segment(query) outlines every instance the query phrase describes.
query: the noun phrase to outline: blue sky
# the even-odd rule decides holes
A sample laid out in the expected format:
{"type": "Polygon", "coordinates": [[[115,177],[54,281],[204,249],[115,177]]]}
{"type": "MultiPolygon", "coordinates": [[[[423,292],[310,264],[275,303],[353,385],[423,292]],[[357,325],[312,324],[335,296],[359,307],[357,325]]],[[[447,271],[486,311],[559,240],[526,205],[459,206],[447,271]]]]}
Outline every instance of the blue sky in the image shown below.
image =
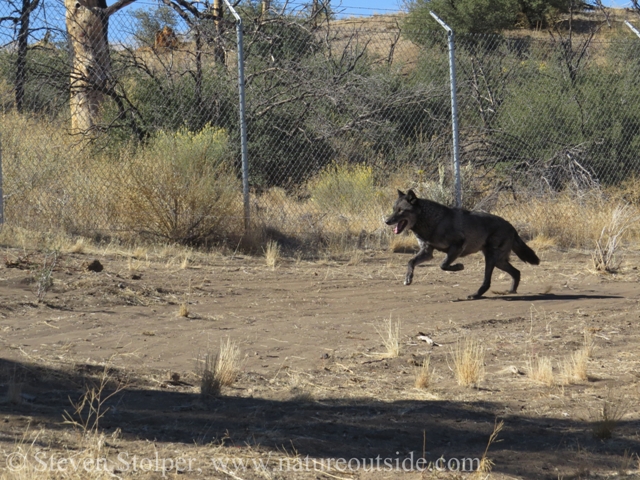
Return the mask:
{"type": "MultiPolygon", "coordinates": [[[[389,14],[403,10],[405,0],[332,0],[332,5],[337,11],[341,13],[340,16],[370,16],[376,14],[389,14]]],[[[620,8],[632,5],[630,0],[603,0],[603,4],[607,6],[620,8]]],[[[309,4],[311,0],[289,0],[289,5],[295,6],[305,4],[309,4]]],[[[140,6],[146,3],[153,4],[148,0],[140,0],[134,4],[134,9],[136,5],[140,6]]],[[[115,3],[115,0],[108,0],[108,4],[115,3]]]]}
{"type": "MultiPolygon", "coordinates": [[[[370,16],[374,14],[387,14],[403,10],[404,0],[341,0],[341,7],[338,8],[339,0],[333,0],[332,3],[337,10],[343,11],[342,16],[370,16]]],[[[631,0],[603,0],[603,5],[618,8],[631,6],[631,0]]],[[[295,4],[300,3],[305,3],[298,0],[293,0],[291,3],[295,4]]]]}

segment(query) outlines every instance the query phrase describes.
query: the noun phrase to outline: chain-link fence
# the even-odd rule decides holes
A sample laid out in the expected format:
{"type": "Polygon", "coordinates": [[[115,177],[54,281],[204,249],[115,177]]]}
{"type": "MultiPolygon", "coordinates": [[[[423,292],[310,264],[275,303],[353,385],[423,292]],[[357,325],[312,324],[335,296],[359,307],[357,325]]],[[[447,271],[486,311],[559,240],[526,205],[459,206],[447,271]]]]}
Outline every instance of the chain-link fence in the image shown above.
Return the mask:
{"type": "MultiPolygon", "coordinates": [[[[236,37],[233,19],[202,2],[135,3],[123,9],[60,0],[13,0],[0,4],[0,105],[4,113],[0,128],[6,223],[35,230],[58,229],[85,234],[130,232],[189,242],[244,233],[242,197],[236,37]]],[[[278,14],[248,6],[237,9],[243,18],[251,226],[287,234],[341,232],[370,235],[383,230],[382,216],[389,211],[397,188],[414,188],[419,195],[453,204],[451,111],[446,34],[442,31],[404,31],[401,19],[380,17],[350,21],[323,18],[321,12],[278,14]]],[[[580,29],[515,33],[508,36],[456,35],[456,50],[463,206],[498,211],[517,221],[529,200],[571,190],[582,192],[620,184],[640,171],[640,41],[624,25],[594,36],[586,20],[580,29]]]]}

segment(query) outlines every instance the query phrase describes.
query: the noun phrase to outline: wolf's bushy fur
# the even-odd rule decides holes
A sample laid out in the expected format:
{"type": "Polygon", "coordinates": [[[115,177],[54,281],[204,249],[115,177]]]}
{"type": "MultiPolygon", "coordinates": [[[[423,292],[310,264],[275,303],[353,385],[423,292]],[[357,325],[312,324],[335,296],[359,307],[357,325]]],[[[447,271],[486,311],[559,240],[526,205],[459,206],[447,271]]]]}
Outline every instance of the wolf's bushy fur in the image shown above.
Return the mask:
{"type": "Polygon", "coordinates": [[[485,271],[484,280],[478,291],[468,298],[480,298],[490,287],[492,273],[495,267],[507,272],[513,279],[509,293],[516,293],[520,279],[520,272],[508,261],[511,250],[523,261],[537,266],[540,261],[534,251],[526,245],[513,226],[503,218],[488,213],[467,211],[463,209],[451,208],[429,200],[417,198],[413,190],[406,192],[398,191],[398,197],[394,205],[393,212],[386,220],[387,225],[395,226],[394,233],[399,234],[407,228],[413,231],[420,245],[420,251],[409,261],[404,283],[411,285],[415,266],[433,258],[433,250],[443,251],[447,254],[441,265],[442,270],[453,271],[463,270],[464,266],[460,263],[452,264],[457,258],[481,251],[485,257],[485,271]]]}

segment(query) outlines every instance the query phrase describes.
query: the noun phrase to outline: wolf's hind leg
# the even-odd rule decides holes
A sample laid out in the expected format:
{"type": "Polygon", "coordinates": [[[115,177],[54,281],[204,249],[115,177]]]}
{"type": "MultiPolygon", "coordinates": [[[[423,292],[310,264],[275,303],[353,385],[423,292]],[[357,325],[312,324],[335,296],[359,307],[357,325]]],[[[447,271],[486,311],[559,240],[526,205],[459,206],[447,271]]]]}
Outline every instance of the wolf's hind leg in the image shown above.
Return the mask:
{"type": "Polygon", "coordinates": [[[485,269],[484,280],[478,291],[474,294],[467,297],[470,299],[478,299],[482,297],[490,287],[491,283],[491,279],[493,271],[496,265],[496,262],[493,256],[485,254],[485,269]]]}
{"type": "Polygon", "coordinates": [[[504,271],[509,274],[512,278],[512,283],[509,292],[511,294],[517,293],[517,289],[519,285],[521,275],[519,270],[514,267],[508,260],[502,260],[496,264],[496,267],[504,271]]]}
{"type": "Polygon", "coordinates": [[[450,246],[445,259],[440,266],[442,270],[449,271],[460,271],[464,269],[464,265],[459,263],[452,265],[452,262],[456,260],[459,257],[463,250],[463,244],[456,244],[450,246]]]}
{"type": "Polygon", "coordinates": [[[418,253],[413,257],[409,260],[408,265],[407,271],[404,282],[404,285],[410,285],[412,282],[414,270],[415,266],[427,261],[431,260],[433,257],[433,247],[421,240],[418,241],[420,245],[420,249],[418,253]]]}

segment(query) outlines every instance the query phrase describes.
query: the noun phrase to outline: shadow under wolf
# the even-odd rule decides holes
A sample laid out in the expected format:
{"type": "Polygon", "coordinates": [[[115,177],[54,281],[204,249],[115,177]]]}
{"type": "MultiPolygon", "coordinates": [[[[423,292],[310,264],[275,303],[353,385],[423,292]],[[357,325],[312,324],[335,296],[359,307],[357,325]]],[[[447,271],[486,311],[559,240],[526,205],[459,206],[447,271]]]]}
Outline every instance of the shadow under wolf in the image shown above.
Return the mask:
{"type": "Polygon", "coordinates": [[[434,249],[446,253],[446,257],[439,267],[446,271],[460,271],[465,268],[461,263],[451,264],[458,258],[482,251],[485,257],[485,271],[483,283],[475,294],[469,295],[468,299],[479,299],[490,287],[492,274],[495,267],[505,271],[513,278],[509,293],[516,293],[520,280],[520,271],[509,262],[509,257],[512,250],[522,261],[538,266],[540,260],[533,250],[525,243],[511,224],[501,217],[483,212],[474,212],[458,208],[450,208],[430,200],[418,198],[411,189],[406,193],[398,190],[398,196],[393,208],[393,212],[385,221],[386,225],[395,226],[394,233],[399,234],[408,228],[414,233],[420,246],[419,252],[409,260],[404,285],[411,285],[415,266],[432,259],[434,249]]]}

